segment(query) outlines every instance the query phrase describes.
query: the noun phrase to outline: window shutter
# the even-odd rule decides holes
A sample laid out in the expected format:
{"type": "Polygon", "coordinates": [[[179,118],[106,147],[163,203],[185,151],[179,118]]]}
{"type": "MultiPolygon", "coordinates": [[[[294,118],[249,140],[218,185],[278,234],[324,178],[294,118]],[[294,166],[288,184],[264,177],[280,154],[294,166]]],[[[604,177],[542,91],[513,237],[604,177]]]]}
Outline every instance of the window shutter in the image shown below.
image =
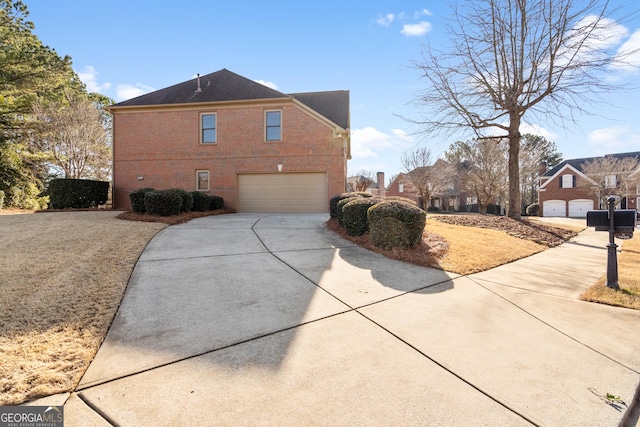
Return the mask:
{"type": "Polygon", "coordinates": [[[573,179],[572,186],[574,189],[577,185],[576,186],[577,178],[574,174],[572,177],[573,179]]]}
{"type": "Polygon", "coordinates": [[[562,188],[563,186],[563,178],[564,177],[560,176],[559,183],[559,187],[562,188]]]}

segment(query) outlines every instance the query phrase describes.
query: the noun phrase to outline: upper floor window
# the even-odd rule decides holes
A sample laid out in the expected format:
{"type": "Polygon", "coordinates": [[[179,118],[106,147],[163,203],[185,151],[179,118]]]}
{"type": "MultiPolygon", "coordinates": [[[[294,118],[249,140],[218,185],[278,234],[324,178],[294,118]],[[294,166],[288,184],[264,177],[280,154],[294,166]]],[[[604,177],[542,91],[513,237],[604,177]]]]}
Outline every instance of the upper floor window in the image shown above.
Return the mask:
{"type": "Polygon", "coordinates": [[[282,136],[282,125],[281,127],[282,111],[265,111],[265,137],[266,141],[280,141],[282,136]]]}
{"type": "Polygon", "coordinates": [[[217,139],[217,114],[201,114],[201,143],[216,143],[217,139]]]}
{"type": "Polygon", "coordinates": [[[608,175],[606,176],[605,177],[605,188],[616,188],[617,184],[617,179],[616,175],[608,175]]]}
{"type": "Polygon", "coordinates": [[[562,175],[560,182],[560,187],[563,188],[571,188],[575,187],[575,176],[570,174],[564,174],[566,175],[562,175]]]}
{"type": "Polygon", "coordinates": [[[399,193],[403,193],[404,191],[404,184],[400,183],[399,185],[398,183],[398,191],[399,193]]]}

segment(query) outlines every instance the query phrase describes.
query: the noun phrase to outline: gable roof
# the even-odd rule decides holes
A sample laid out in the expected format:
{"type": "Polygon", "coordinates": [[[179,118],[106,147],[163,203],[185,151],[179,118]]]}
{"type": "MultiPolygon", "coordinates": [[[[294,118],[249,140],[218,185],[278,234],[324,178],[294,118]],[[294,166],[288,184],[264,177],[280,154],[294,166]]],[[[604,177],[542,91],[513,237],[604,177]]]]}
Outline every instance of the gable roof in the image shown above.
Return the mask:
{"type": "Polygon", "coordinates": [[[270,99],[294,99],[323,116],[343,129],[349,129],[350,124],[349,109],[349,91],[342,90],[337,91],[314,92],[291,94],[285,94],[225,69],[216,72],[200,76],[200,91],[198,91],[198,78],[193,79],[112,105],[108,108],[181,104],[270,99]]]}
{"type": "Polygon", "coordinates": [[[591,162],[600,158],[609,156],[620,159],[631,157],[634,157],[640,161],[640,151],[636,152],[622,153],[613,154],[609,154],[604,156],[585,158],[565,160],[557,165],[553,168],[546,172],[542,177],[553,177],[558,172],[568,166],[570,166],[575,170],[581,173],[583,170],[582,165],[587,162],[591,162]]]}
{"type": "Polygon", "coordinates": [[[115,104],[111,107],[140,106],[213,102],[259,99],[290,98],[287,95],[234,73],[223,68],[222,70],[199,77],[201,91],[197,91],[198,85],[198,78],[196,78],[115,104]]]}

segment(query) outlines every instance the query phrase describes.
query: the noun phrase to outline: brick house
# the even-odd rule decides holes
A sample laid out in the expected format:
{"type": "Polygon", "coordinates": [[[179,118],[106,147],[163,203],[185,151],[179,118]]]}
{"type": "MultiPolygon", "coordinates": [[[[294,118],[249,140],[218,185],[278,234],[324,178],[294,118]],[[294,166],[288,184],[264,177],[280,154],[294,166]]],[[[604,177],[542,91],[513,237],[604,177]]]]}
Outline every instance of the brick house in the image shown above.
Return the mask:
{"type": "MultiPolygon", "coordinates": [[[[450,179],[451,184],[437,194],[433,194],[426,206],[421,199],[418,190],[405,173],[398,173],[394,178],[386,189],[386,196],[396,196],[405,197],[414,200],[418,205],[424,209],[435,208],[442,211],[465,211],[470,209],[471,205],[476,203],[475,197],[462,191],[460,183],[454,178],[450,179]]],[[[442,159],[438,159],[434,165],[415,169],[424,169],[425,173],[429,173],[432,168],[438,168],[439,165],[446,165],[446,161],[442,159]]]]}
{"type": "Polygon", "coordinates": [[[224,69],[113,105],[109,109],[113,117],[113,201],[115,209],[130,209],[128,194],[135,189],[145,187],[160,189],[179,188],[191,191],[196,190],[223,197],[227,206],[242,212],[327,212],[329,197],[346,190],[346,167],[350,154],[349,91],[338,91],[285,94],[224,69]]]}
{"type": "MultiPolygon", "coordinates": [[[[540,174],[539,200],[540,208],[540,216],[553,217],[586,217],[586,211],[602,208],[595,192],[591,187],[593,181],[583,173],[583,164],[599,159],[598,157],[565,160],[550,170],[540,174]]],[[[620,208],[629,209],[637,209],[640,197],[640,188],[634,186],[626,188],[621,199],[620,208]]],[[[633,152],[609,155],[616,158],[634,157],[640,160],[640,152],[633,152]]],[[[607,176],[607,180],[612,186],[616,186],[616,181],[620,182],[616,178],[616,171],[611,171],[611,174],[607,176]]],[[[640,169],[636,172],[640,173],[640,169]]]]}

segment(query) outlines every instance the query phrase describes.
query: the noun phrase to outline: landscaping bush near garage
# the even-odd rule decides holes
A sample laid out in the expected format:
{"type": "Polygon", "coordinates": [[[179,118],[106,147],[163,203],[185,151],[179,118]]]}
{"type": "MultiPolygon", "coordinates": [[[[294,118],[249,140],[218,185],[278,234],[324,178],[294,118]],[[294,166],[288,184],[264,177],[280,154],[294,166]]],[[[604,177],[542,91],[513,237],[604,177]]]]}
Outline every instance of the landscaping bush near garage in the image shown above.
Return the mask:
{"type": "Polygon", "coordinates": [[[539,203],[533,203],[527,206],[525,211],[526,215],[531,216],[537,216],[539,215],[540,207],[539,203]]]}
{"type": "Polygon", "coordinates": [[[140,213],[142,214],[146,212],[145,203],[145,195],[156,190],[153,188],[142,188],[131,191],[129,194],[130,199],[132,212],[136,213],[140,213]]]}
{"type": "Polygon", "coordinates": [[[174,188],[169,190],[174,192],[180,196],[182,200],[181,212],[188,212],[192,210],[193,206],[193,197],[191,193],[185,190],[181,189],[174,188]]]}
{"type": "Polygon", "coordinates": [[[81,208],[88,208],[98,206],[106,203],[108,199],[109,186],[109,182],[105,181],[101,181],[77,179],[68,179],[54,179],[49,182],[46,193],[49,197],[50,207],[54,209],[81,208]]]}
{"type": "Polygon", "coordinates": [[[422,234],[426,223],[426,213],[421,209],[414,205],[400,201],[389,200],[381,202],[368,209],[368,218],[371,240],[374,245],[384,248],[403,247],[413,247],[419,244],[422,238],[422,234]]]}
{"type": "Polygon", "coordinates": [[[144,197],[145,211],[152,215],[167,216],[178,215],[181,213],[182,203],[182,198],[180,194],[173,190],[163,190],[157,191],[147,192],[144,197]]]}
{"type": "Polygon", "coordinates": [[[330,218],[334,219],[339,217],[339,212],[338,203],[342,200],[349,198],[360,197],[372,197],[372,194],[364,192],[350,192],[346,193],[341,193],[332,197],[329,202],[330,212],[330,218]]]}
{"type": "Polygon", "coordinates": [[[210,210],[212,200],[209,196],[199,191],[192,191],[191,194],[193,198],[193,211],[200,211],[202,212],[210,210]]]}
{"type": "Polygon", "coordinates": [[[367,212],[370,208],[383,200],[382,198],[376,197],[359,197],[355,198],[343,199],[348,202],[342,207],[342,220],[348,234],[352,236],[358,236],[364,234],[369,229],[369,225],[367,217],[367,212]]]}

